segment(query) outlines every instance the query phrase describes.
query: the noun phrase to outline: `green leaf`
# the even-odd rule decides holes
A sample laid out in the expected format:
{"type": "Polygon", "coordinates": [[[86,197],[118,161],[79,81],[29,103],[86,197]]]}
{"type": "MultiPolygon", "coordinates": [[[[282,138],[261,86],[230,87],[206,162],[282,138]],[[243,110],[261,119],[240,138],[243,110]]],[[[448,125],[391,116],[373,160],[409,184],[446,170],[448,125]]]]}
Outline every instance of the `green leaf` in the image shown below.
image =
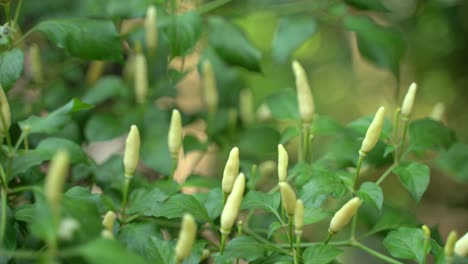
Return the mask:
{"type": "Polygon", "coordinates": [[[271,112],[273,117],[277,119],[286,119],[299,120],[300,116],[299,114],[297,97],[296,92],[292,89],[284,89],[280,91],[271,95],[266,98],[266,103],[271,112]]]}
{"type": "Polygon", "coordinates": [[[58,47],[66,50],[72,55],[83,59],[92,60],[98,60],[123,61],[123,52],[120,41],[120,37],[113,22],[109,20],[85,19],[83,18],[75,19],[61,19],[44,21],[38,24],[35,29],[42,33],[53,43],[58,47]]]}
{"type": "Polygon", "coordinates": [[[92,194],[87,188],[76,186],[68,190],[64,195],[62,201],[62,207],[64,214],[77,220],[80,224],[80,230],[79,235],[88,239],[99,236],[102,230],[101,215],[99,208],[101,204],[100,196],[96,194],[92,194]]]}
{"type": "Polygon", "coordinates": [[[419,263],[423,263],[424,257],[426,253],[424,251],[424,235],[422,230],[418,228],[410,228],[402,227],[398,229],[390,232],[385,238],[383,242],[385,247],[393,257],[405,259],[411,259],[416,261],[419,263]]]}
{"type": "Polygon", "coordinates": [[[294,262],[293,257],[288,255],[285,255],[281,253],[277,252],[274,253],[264,258],[260,258],[252,262],[249,263],[252,264],[290,264],[294,262]]]}
{"type": "MultiPolygon", "coordinates": [[[[193,215],[196,219],[208,222],[212,221],[211,220],[205,208],[196,198],[191,195],[184,194],[180,193],[170,197],[170,198],[163,202],[157,202],[149,201],[145,204],[152,203],[144,208],[147,208],[142,211],[143,215],[158,217],[165,217],[170,219],[182,217],[185,213],[189,213],[193,215]]],[[[139,210],[131,209],[130,211],[134,213],[139,210]]]]}
{"type": "Polygon", "coordinates": [[[67,151],[70,155],[70,160],[72,164],[79,163],[88,163],[88,157],[84,152],[79,145],[72,141],[66,139],[60,138],[50,137],[40,142],[36,148],[36,152],[39,152],[43,154],[47,160],[51,160],[52,158],[59,149],[63,149],[67,151]]]}
{"type": "Polygon", "coordinates": [[[449,172],[451,176],[455,177],[456,179],[464,182],[468,182],[468,145],[460,143],[456,143],[451,146],[449,150],[440,154],[437,160],[437,165],[443,170],[449,172]]]}
{"type": "Polygon", "coordinates": [[[415,227],[418,222],[414,216],[402,211],[396,210],[388,207],[384,207],[382,215],[375,224],[369,232],[369,234],[377,233],[382,231],[395,229],[399,227],[415,227]]]}
{"type": "Polygon", "coordinates": [[[210,218],[214,220],[216,218],[220,216],[224,207],[223,200],[223,194],[221,188],[212,188],[206,195],[203,200],[199,198],[201,197],[197,196],[197,197],[202,204],[203,204],[207,211],[210,218]]]}
{"type": "Polygon", "coordinates": [[[203,142],[199,141],[197,137],[190,135],[186,135],[188,136],[184,136],[183,141],[183,146],[184,152],[185,154],[189,153],[193,151],[205,151],[208,147],[208,142],[203,142]]]}
{"type": "Polygon", "coordinates": [[[410,163],[405,165],[400,165],[396,167],[393,171],[395,174],[399,176],[400,181],[403,185],[411,194],[418,202],[426,190],[429,184],[430,178],[430,170],[428,166],[423,164],[418,163],[414,163],[410,163]]]}
{"type": "Polygon", "coordinates": [[[220,179],[211,177],[194,174],[191,174],[186,180],[183,184],[184,187],[193,187],[208,188],[212,189],[221,186],[221,181],[220,179]]]}
{"type": "Polygon", "coordinates": [[[149,251],[152,251],[149,246],[149,241],[151,237],[162,237],[161,230],[157,227],[155,223],[149,222],[144,222],[140,223],[134,223],[126,224],[118,233],[118,240],[124,243],[127,249],[135,253],[148,259],[149,255],[149,251]]]}
{"type": "Polygon", "coordinates": [[[202,20],[198,13],[194,11],[190,11],[179,15],[174,15],[170,17],[170,21],[168,26],[164,30],[166,38],[169,40],[171,51],[171,57],[182,56],[187,55],[194,47],[201,35],[202,31],[202,20]]]}
{"type": "Polygon", "coordinates": [[[281,136],[280,143],[284,145],[293,139],[300,135],[300,130],[296,127],[298,126],[291,126],[289,127],[288,127],[282,131],[281,136]]]}
{"type": "Polygon", "coordinates": [[[308,16],[288,16],[280,19],[278,27],[273,41],[272,54],[273,58],[277,61],[283,63],[287,62],[292,53],[304,43],[308,39],[316,33],[317,26],[315,21],[312,17],[308,16]]]}
{"type": "Polygon", "coordinates": [[[304,253],[303,259],[305,264],[326,264],[331,262],[336,259],[336,257],[340,255],[343,251],[339,249],[332,246],[326,245],[312,245],[305,250],[304,253]]]}
{"type": "Polygon", "coordinates": [[[280,202],[280,195],[278,191],[272,194],[269,194],[257,191],[250,191],[243,199],[241,205],[241,209],[261,209],[271,213],[279,219],[281,219],[277,212],[280,202]]]}
{"type": "Polygon", "coordinates": [[[270,238],[273,233],[280,228],[284,226],[279,222],[275,221],[276,222],[272,222],[268,228],[267,235],[268,238],[270,238]]]}
{"type": "Polygon", "coordinates": [[[358,46],[359,51],[363,57],[375,64],[376,66],[388,69],[393,72],[396,77],[399,78],[399,64],[404,51],[404,44],[400,33],[392,28],[388,27],[383,27],[375,23],[373,20],[366,16],[347,16],[344,20],[344,24],[347,29],[356,33],[358,46]]]}
{"type": "Polygon", "coordinates": [[[265,246],[259,243],[254,239],[250,237],[242,236],[244,237],[239,237],[235,238],[228,243],[225,250],[224,255],[231,257],[236,257],[250,262],[254,260],[264,256],[265,250],[265,246]]]}
{"type": "Polygon", "coordinates": [[[335,135],[344,131],[344,127],[338,122],[334,119],[330,117],[326,116],[319,115],[315,115],[312,123],[311,132],[315,135],[335,135]]]}
{"type": "Polygon", "coordinates": [[[409,129],[409,143],[410,141],[409,149],[414,151],[420,153],[426,150],[443,150],[448,149],[455,140],[455,136],[454,132],[450,129],[446,127],[440,122],[427,118],[423,119],[416,120],[410,124],[409,129]]]}
{"type": "Polygon", "coordinates": [[[280,133],[271,127],[267,126],[256,126],[248,128],[241,136],[238,145],[239,149],[243,149],[242,150],[244,157],[249,158],[256,158],[260,159],[265,158],[272,158],[276,155],[277,149],[277,145],[280,140],[280,133]]]}
{"type": "Polygon", "coordinates": [[[148,255],[148,259],[153,263],[169,264],[173,264],[175,260],[174,258],[175,254],[175,250],[174,245],[170,241],[166,241],[160,238],[153,236],[149,241],[147,248],[148,255]]]}
{"type": "Polygon", "coordinates": [[[83,101],[89,104],[96,105],[114,97],[124,94],[127,88],[125,84],[120,77],[116,76],[107,76],[100,79],[93,87],[89,89],[83,97],[83,101]]]}
{"type": "Polygon", "coordinates": [[[148,210],[154,207],[155,205],[164,201],[169,197],[158,188],[153,188],[149,190],[141,189],[133,190],[131,196],[129,200],[129,206],[127,209],[127,213],[131,214],[148,210]]]}
{"type": "Polygon", "coordinates": [[[9,179],[12,179],[17,175],[24,172],[33,167],[41,164],[45,161],[51,159],[47,157],[47,156],[40,152],[35,150],[30,150],[32,151],[24,152],[19,152],[13,159],[12,166],[12,170],[11,168],[9,179]]]}
{"type": "Polygon", "coordinates": [[[312,176],[308,183],[303,186],[301,192],[301,197],[306,205],[311,205],[320,206],[330,194],[335,198],[341,197],[347,193],[348,189],[340,178],[334,173],[328,170],[317,169],[312,172],[312,176]]]}
{"type": "Polygon", "coordinates": [[[172,162],[167,143],[167,132],[169,128],[169,121],[170,119],[168,113],[161,111],[155,107],[147,109],[145,113],[144,128],[141,132],[142,143],[141,148],[141,158],[144,164],[156,171],[164,175],[170,175],[172,168],[172,162]],[[156,126],[153,124],[159,124],[156,126]]]}
{"type": "Polygon", "coordinates": [[[319,207],[310,206],[306,206],[304,212],[304,225],[307,225],[322,221],[323,220],[332,216],[332,213],[325,210],[319,207]]]}
{"type": "Polygon", "coordinates": [[[208,21],[211,31],[209,35],[209,42],[221,58],[229,64],[243,67],[251,71],[260,72],[261,70],[260,65],[261,53],[247,38],[243,31],[235,25],[221,17],[210,17],[208,21]]]}
{"type": "Polygon", "coordinates": [[[9,91],[13,86],[19,78],[22,73],[23,69],[24,61],[24,54],[22,50],[18,48],[13,49],[8,51],[3,51],[0,55],[0,83],[3,88],[5,93],[9,91]]]}
{"type": "Polygon", "coordinates": [[[110,113],[106,113],[102,114],[96,114],[91,117],[86,124],[84,133],[86,137],[90,142],[101,141],[109,140],[122,135],[127,132],[127,127],[122,124],[121,117],[115,115],[110,113]]]}
{"type": "Polygon", "coordinates": [[[363,10],[382,11],[388,11],[379,0],[345,0],[346,3],[356,8],[363,10]]]}
{"type": "Polygon", "coordinates": [[[91,241],[84,245],[78,248],[78,253],[91,264],[112,263],[123,263],[142,264],[147,263],[137,255],[129,252],[125,247],[115,240],[103,239],[99,238],[91,241]]]}
{"type": "Polygon", "coordinates": [[[71,122],[70,114],[81,111],[88,110],[94,106],[83,102],[78,99],[74,98],[69,102],[65,105],[43,117],[39,117],[34,115],[29,117],[25,120],[18,123],[23,131],[25,127],[29,127],[29,134],[40,133],[48,134],[52,134],[60,132],[63,128],[71,122]]]}
{"type": "MultiPolygon", "coordinates": [[[[372,116],[367,116],[361,117],[349,123],[347,126],[357,132],[364,138],[365,135],[370,125],[374,118],[373,114],[372,116]]],[[[385,119],[380,138],[385,139],[389,139],[392,133],[392,126],[388,119],[385,119]]]]}
{"type": "Polygon", "coordinates": [[[82,14],[88,16],[92,16],[112,18],[116,17],[120,19],[125,18],[130,18],[143,15],[149,4],[155,3],[155,0],[135,0],[122,2],[121,0],[81,0],[79,7],[82,14]]]}
{"type": "Polygon", "coordinates": [[[382,208],[383,202],[383,193],[381,187],[376,184],[373,182],[364,182],[360,187],[356,195],[366,202],[370,203],[372,205],[379,210],[383,209],[382,208]]]}

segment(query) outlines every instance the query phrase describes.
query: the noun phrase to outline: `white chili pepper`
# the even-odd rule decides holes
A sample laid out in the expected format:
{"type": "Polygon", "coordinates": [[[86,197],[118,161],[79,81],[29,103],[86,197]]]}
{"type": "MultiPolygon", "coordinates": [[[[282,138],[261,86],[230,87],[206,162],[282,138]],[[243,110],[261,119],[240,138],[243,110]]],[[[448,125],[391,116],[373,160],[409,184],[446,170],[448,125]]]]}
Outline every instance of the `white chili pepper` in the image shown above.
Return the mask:
{"type": "Polygon", "coordinates": [[[401,114],[404,118],[408,118],[411,115],[417,89],[417,84],[413,82],[410,86],[404,98],[401,109],[401,114]]]}
{"type": "Polygon", "coordinates": [[[239,149],[235,146],[230,152],[229,157],[226,163],[223,174],[222,184],[222,188],[223,192],[227,194],[231,193],[232,190],[238,174],[239,174],[239,149]]]}
{"type": "Polygon", "coordinates": [[[137,103],[142,104],[144,103],[147,97],[148,91],[148,81],[147,64],[146,59],[143,53],[139,52],[135,55],[135,73],[134,84],[136,99],[137,103]]]}
{"type": "Polygon", "coordinates": [[[278,147],[278,174],[279,182],[283,182],[286,181],[287,177],[288,161],[288,154],[286,150],[282,144],[279,144],[278,147]]]}
{"type": "Polygon", "coordinates": [[[207,60],[205,60],[202,65],[202,74],[201,74],[203,93],[203,98],[207,108],[208,112],[212,114],[216,112],[218,105],[218,95],[215,74],[211,62],[207,60]]]}
{"type": "Polygon", "coordinates": [[[226,235],[230,233],[233,226],[238,215],[240,206],[242,200],[245,187],[245,177],[243,173],[240,173],[235,181],[234,186],[231,193],[228,197],[221,216],[221,226],[220,231],[226,235]]]}
{"type": "Polygon", "coordinates": [[[359,208],[362,202],[358,197],[355,197],[350,200],[337,211],[334,215],[332,219],[330,224],[329,231],[330,233],[334,234],[338,232],[344,227],[345,227],[355,214],[359,208]]]}
{"type": "Polygon", "coordinates": [[[312,121],[315,109],[313,98],[309,85],[306,73],[301,64],[297,61],[293,61],[292,66],[296,81],[296,85],[297,95],[298,101],[299,111],[301,118],[304,123],[309,123],[312,121]]]}
{"type": "Polygon", "coordinates": [[[295,212],[296,200],[296,195],[294,191],[290,185],[286,182],[280,182],[279,185],[281,194],[281,198],[283,207],[288,215],[289,216],[293,216],[295,212]]]}
{"type": "Polygon", "coordinates": [[[173,159],[177,159],[179,151],[181,147],[182,143],[182,125],[180,112],[176,109],[175,108],[172,112],[171,120],[170,125],[168,136],[168,142],[169,150],[173,159]]]}
{"type": "Polygon", "coordinates": [[[139,161],[140,151],[140,137],[138,128],[136,125],[132,125],[129,133],[126,140],[125,150],[123,164],[124,162],[125,177],[129,179],[133,177],[139,161]]]}
{"type": "Polygon", "coordinates": [[[58,150],[55,154],[50,164],[48,172],[45,180],[45,184],[44,193],[54,213],[58,218],[59,212],[61,199],[64,185],[68,170],[70,159],[68,152],[64,150],[58,150]]]}
{"type": "Polygon", "coordinates": [[[176,263],[180,263],[188,257],[191,253],[193,245],[195,241],[197,231],[197,227],[196,222],[194,218],[191,214],[185,214],[182,221],[182,226],[179,235],[179,239],[178,239],[175,251],[176,263]]]}
{"type": "Polygon", "coordinates": [[[454,252],[460,256],[465,257],[467,257],[468,255],[468,232],[455,243],[454,252]]]}
{"type": "Polygon", "coordinates": [[[158,36],[157,25],[156,27],[157,19],[157,11],[155,6],[153,5],[152,5],[147,8],[145,20],[144,22],[145,36],[146,43],[148,50],[153,51],[155,50],[157,46],[158,36]]]}
{"type": "Polygon", "coordinates": [[[360,154],[365,156],[366,154],[374,148],[378,141],[384,124],[385,111],[384,107],[380,107],[376,113],[374,118],[367,131],[360,150],[360,154]]]}

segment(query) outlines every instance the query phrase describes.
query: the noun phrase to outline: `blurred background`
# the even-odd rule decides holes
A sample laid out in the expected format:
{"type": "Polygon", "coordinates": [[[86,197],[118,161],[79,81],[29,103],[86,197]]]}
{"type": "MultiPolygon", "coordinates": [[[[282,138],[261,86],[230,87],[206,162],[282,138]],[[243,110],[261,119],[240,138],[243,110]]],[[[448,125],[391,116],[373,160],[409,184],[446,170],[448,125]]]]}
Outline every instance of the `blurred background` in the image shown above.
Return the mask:
{"type": "MultiPolygon", "coordinates": [[[[249,70],[238,68],[216,68],[220,93],[220,104],[224,107],[237,107],[240,91],[247,88],[252,92],[256,111],[271,96],[295,87],[290,64],[293,59],[300,61],[305,67],[314,96],[317,114],[332,117],[344,125],[359,117],[373,114],[378,107],[383,105],[392,110],[400,103],[410,83],[415,81],[418,85],[418,92],[413,118],[429,117],[437,103],[442,103],[445,109],[442,120],[447,126],[454,129],[460,142],[468,143],[468,1],[462,0],[339,0],[240,0],[190,1],[178,0],[171,5],[172,11],[182,13],[204,6],[203,15],[220,16],[228,19],[244,31],[247,38],[260,53],[260,69],[249,70]]],[[[461,160],[459,166],[462,176],[456,178],[450,177],[436,167],[431,169],[431,185],[418,206],[409,195],[402,195],[401,187],[395,177],[388,180],[384,187],[385,196],[394,201],[395,205],[415,209],[418,219],[430,226],[438,224],[443,238],[455,227],[461,234],[468,231],[468,166],[463,164],[468,161],[468,153],[466,161],[461,160]]],[[[148,4],[166,5],[163,0],[141,1],[97,0],[64,1],[60,0],[25,0],[20,25],[25,31],[46,18],[76,16],[101,18],[120,14],[126,18],[115,23],[140,23],[148,4]]],[[[187,113],[196,113],[202,110],[200,77],[196,68],[200,59],[211,55],[205,48],[207,37],[203,35],[193,51],[183,58],[177,57],[170,62],[171,68],[186,70],[186,74],[176,86],[177,92],[176,103],[187,113]]],[[[57,79],[66,76],[71,81],[59,85],[66,97],[71,97],[82,88],[76,80],[84,78],[88,65],[84,63],[62,65],[65,57],[49,57],[55,54],[44,49],[42,54],[43,60],[53,61],[64,75],[55,75],[57,79]]],[[[113,64],[106,67],[106,74],[120,74],[123,70],[123,64],[113,64]]],[[[56,98],[49,97],[50,106],[56,98]]],[[[49,71],[55,67],[51,62],[49,71]]]]}

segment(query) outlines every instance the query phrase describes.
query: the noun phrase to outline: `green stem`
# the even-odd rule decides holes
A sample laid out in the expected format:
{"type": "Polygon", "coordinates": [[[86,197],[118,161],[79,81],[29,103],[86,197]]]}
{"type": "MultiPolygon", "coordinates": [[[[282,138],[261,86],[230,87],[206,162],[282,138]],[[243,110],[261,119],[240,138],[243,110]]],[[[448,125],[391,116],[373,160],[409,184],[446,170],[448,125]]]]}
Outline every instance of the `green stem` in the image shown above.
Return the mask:
{"type": "Polygon", "coordinates": [[[7,21],[10,27],[11,27],[12,23],[11,25],[11,18],[10,7],[10,3],[9,3],[5,5],[4,4],[4,9],[7,21]]]}
{"type": "Polygon", "coordinates": [[[227,235],[223,233],[221,233],[221,237],[220,250],[220,251],[221,256],[224,252],[226,240],[227,235]]]}
{"type": "Polygon", "coordinates": [[[215,0],[202,5],[198,7],[198,12],[201,14],[207,13],[212,11],[232,1],[233,0],[215,0]]]}
{"type": "Polygon", "coordinates": [[[3,167],[0,162],[0,176],[2,184],[2,186],[5,190],[9,191],[8,188],[8,181],[3,167]]]}
{"type": "Polygon", "coordinates": [[[324,242],[324,245],[327,245],[333,236],[334,234],[333,233],[329,231],[327,236],[324,242]]]}
{"type": "Polygon", "coordinates": [[[302,161],[307,162],[305,163],[310,163],[310,124],[304,124],[302,125],[301,140],[301,146],[300,148],[302,152],[301,154],[302,156],[302,161]]]}
{"type": "Polygon", "coordinates": [[[123,194],[123,198],[121,207],[121,211],[122,223],[124,224],[126,223],[125,218],[126,217],[125,212],[127,204],[128,194],[130,182],[130,177],[125,176],[125,181],[123,194]]]}
{"type": "Polygon", "coordinates": [[[7,198],[6,189],[4,188],[2,188],[1,193],[1,210],[0,231],[0,244],[3,247],[4,236],[6,228],[7,204],[7,198]]]}
{"type": "Polygon", "coordinates": [[[18,151],[19,147],[23,141],[25,137],[25,133],[23,132],[22,132],[14,147],[14,153],[16,153],[18,151]]]}
{"type": "Polygon", "coordinates": [[[357,210],[354,216],[353,216],[351,228],[351,232],[350,239],[351,241],[355,240],[356,236],[355,237],[356,232],[357,220],[358,216],[358,212],[357,210]]]}
{"type": "MultiPolygon", "coordinates": [[[[298,246],[301,248],[307,248],[312,246],[323,245],[323,242],[303,242],[297,245],[298,246]]],[[[329,245],[334,246],[350,246],[350,242],[351,243],[349,240],[346,240],[342,241],[338,241],[326,243],[329,245]]],[[[289,243],[280,243],[282,244],[277,244],[277,246],[283,248],[287,248],[290,246],[289,243]]]]}
{"type": "MultiPolygon", "coordinates": [[[[243,233],[252,237],[261,243],[266,246],[270,249],[275,251],[280,252],[284,254],[288,254],[289,256],[290,252],[286,250],[285,250],[273,243],[272,243],[267,239],[266,239],[252,231],[246,227],[244,227],[243,232],[243,233]]],[[[290,244],[288,244],[288,247],[290,247],[290,244]]]]}
{"type": "Polygon", "coordinates": [[[356,189],[356,185],[359,177],[359,173],[364,159],[365,157],[365,155],[361,154],[360,153],[358,161],[354,178],[352,187],[353,189],[353,193],[354,193],[356,189]]]}
{"type": "Polygon", "coordinates": [[[295,260],[296,264],[299,264],[300,257],[300,253],[301,235],[302,231],[296,231],[296,239],[295,260]]]}
{"type": "Polygon", "coordinates": [[[424,255],[423,264],[426,264],[427,262],[427,258],[429,251],[430,240],[431,238],[429,237],[425,237],[424,240],[424,255]]]}
{"type": "Polygon", "coordinates": [[[22,187],[18,187],[10,189],[9,188],[8,194],[12,194],[26,191],[39,192],[41,191],[41,188],[38,186],[20,186],[22,187]]]}
{"type": "Polygon", "coordinates": [[[394,168],[398,166],[398,165],[399,164],[395,163],[387,169],[379,178],[376,182],[377,185],[379,185],[390,175],[394,168]]]}
{"type": "Polygon", "coordinates": [[[23,1],[24,0],[19,0],[19,1],[16,8],[15,15],[12,26],[12,28],[15,28],[17,24],[17,22],[22,5],[23,1]]]}
{"type": "Polygon", "coordinates": [[[174,175],[177,168],[178,162],[178,157],[176,156],[172,158],[172,165],[171,174],[169,179],[174,180],[174,175]]]}
{"type": "Polygon", "coordinates": [[[404,263],[393,259],[374,250],[358,242],[356,242],[351,245],[362,250],[382,260],[387,263],[396,264],[404,264],[404,263]]]}
{"type": "Polygon", "coordinates": [[[395,111],[394,113],[393,120],[393,125],[394,123],[393,130],[393,141],[396,142],[397,142],[398,138],[399,127],[399,123],[401,111],[401,108],[398,107],[395,111]]]}
{"type": "Polygon", "coordinates": [[[32,28],[24,34],[17,40],[14,42],[13,46],[15,46],[15,47],[25,40],[26,38],[36,30],[36,26],[32,28]]]}
{"type": "Polygon", "coordinates": [[[12,142],[11,137],[9,133],[7,124],[6,119],[4,116],[3,112],[0,112],[0,117],[4,130],[4,134],[6,135],[7,143],[10,149],[12,149],[12,142]]]}
{"type": "Polygon", "coordinates": [[[293,240],[293,215],[288,215],[288,234],[289,234],[288,236],[290,244],[290,249],[292,250],[294,249],[293,240]]]}
{"type": "Polygon", "coordinates": [[[401,159],[403,154],[406,141],[408,126],[409,122],[409,118],[405,117],[402,117],[403,125],[403,132],[401,142],[397,145],[397,149],[395,151],[395,163],[399,162],[401,159]]]}
{"type": "Polygon", "coordinates": [[[228,193],[223,192],[223,207],[226,203],[227,199],[229,195],[228,193]]]}

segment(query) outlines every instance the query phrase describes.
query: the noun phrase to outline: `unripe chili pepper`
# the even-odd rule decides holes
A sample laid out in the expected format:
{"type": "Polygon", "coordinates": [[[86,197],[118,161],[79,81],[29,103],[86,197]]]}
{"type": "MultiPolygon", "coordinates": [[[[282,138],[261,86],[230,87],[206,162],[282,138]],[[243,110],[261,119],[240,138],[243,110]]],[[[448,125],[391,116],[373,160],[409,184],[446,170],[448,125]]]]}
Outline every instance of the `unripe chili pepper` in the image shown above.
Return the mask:
{"type": "Polygon", "coordinates": [[[460,256],[465,257],[467,257],[468,255],[468,232],[455,243],[454,252],[460,256]]]}
{"type": "Polygon", "coordinates": [[[11,124],[11,114],[9,104],[7,98],[5,94],[2,86],[0,84],[0,131],[0,135],[5,135],[9,129],[11,124]]]}
{"type": "Polygon", "coordinates": [[[136,99],[137,103],[142,104],[145,102],[148,92],[148,83],[147,64],[146,59],[143,53],[139,52],[135,55],[135,70],[134,74],[135,74],[134,82],[136,99]]]}
{"type": "Polygon", "coordinates": [[[110,231],[111,232],[112,232],[114,227],[114,223],[116,216],[114,212],[110,211],[108,211],[105,215],[103,219],[102,224],[105,229],[110,231]]]}
{"type": "Polygon", "coordinates": [[[202,65],[202,78],[203,96],[208,112],[212,114],[216,112],[218,105],[218,95],[215,76],[213,68],[211,62],[207,60],[205,60],[202,65]]]}
{"type": "Polygon", "coordinates": [[[454,252],[455,244],[458,238],[457,233],[456,231],[452,230],[449,234],[446,241],[444,249],[444,252],[445,256],[451,258],[454,254],[454,252]]]}
{"type": "Polygon", "coordinates": [[[241,118],[244,123],[248,125],[253,123],[255,121],[254,100],[252,92],[250,89],[243,89],[240,93],[239,103],[240,115],[241,118]]]}
{"type": "Polygon", "coordinates": [[[182,125],[180,112],[176,109],[175,108],[172,112],[171,120],[170,125],[168,137],[168,142],[169,150],[173,159],[177,159],[180,148],[182,144],[182,125]]]}
{"type": "Polygon", "coordinates": [[[197,226],[196,222],[194,218],[191,214],[185,214],[183,218],[180,232],[175,251],[176,261],[178,263],[180,263],[188,257],[191,253],[193,245],[195,241],[197,230],[197,226]]]}
{"type": "Polygon", "coordinates": [[[329,231],[330,233],[334,234],[338,232],[344,227],[345,227],[355,214],[359,208],[362,202],[358,197],[355,197],[350,200],[337,211],[334,215],[332,219],[330,224],[329,231]]]}
{"type": "Polygon", "coordinates": [[[33,43],[29,49],[29,57],[31,64],[30,63],[31,69],[31,75],[34,82],[39,83],[39,84],[43,82],[42,67],[40,52],[39,47],[36,43],[33,43]]]}
{"type": "Polygon", "coordinates": [[[413,82],[410,86],[404,98],[401,109],[401,114],[404,118],[408,118],[411,115],[417,89],[417,84],[413,82]]]}
{"type": "Polygon", "coordinates": [[[138,128],[136,125],[132,125],[129,133],[126,140],[125,150],[123,164],[124,162],[125,177],[129,179],[133,177],[139,161],[140,151],[140,137],[138,128]]]}
{"type": "Polygon", "coordinates": [[[70,158],[68,152],[64,150],[58,150],[55,154],[50,164],[49,168],[45,182],[44,192],[45,196],[48,201],[51,208],[56,216],[57,218],[59,215],[60,203],[62,195],[64,185],[68,170],[70,158]]]}
{"type": "Polygon", "coordinates": [[[295,232],[297,235],[301,235],[302,233],[302,229],[304,222],[304,206],[302,200],[298,199],[297,201],[296,199],[295,211],[294,216],[295,232]]]}
{"type": "Polygon", "coordinates": [[[305,123],[309,123],[312,121],[315,109],[313,98],[309,85],[308,81],[307,76],[301,64],[297,61],[293,61],[292,66],[296,81],[296,86],[298,102],[300,116],[304,124],[305,123]]]}
{"type": "Polygon", "coordinates": [[[91,61],[89,65],[85,79],[87,84],[90,86],[92,86],[96,84],[96,83],[102,75],[105,68],[105,61],[95,60],[96,61],[91,61]]]}
{"type": "Polygon", "coordinates": [[[158,33],[156,24],[157,20],[157,11],[155,6],[151,4],[147,9],[146,15],[144,23],[145,33],[145,37],[146,43],[148,50],[153,51],[156,49],[157,45],[158,37],[158,33]]]}
{"type": "Polygon", "coordinates": [[[366,154],[374,148],[378,141],[383,127],[385,114],[385,110],[384,107],[380,107],[376,113],[372,122],[369,127],[367,131],[360,150],[360,154],[365,156],[366,154]]]}
{"type": "Polygon", "coordinates": [[[296,195],[294,191],[291,187],[287,182],[280,182],[279,184],[281,195],[282,205],[289,217],[294,216],[296,204],[296,195]]]}
{"type": "Polygon", "coordinates": [[[279,182],[283,182],[286,181],[287,177],[288,161],[288,154],[286,150],[282,144],[279,144],[278,147],[278,174],[279,182]]]}
{"type": "Polygon", "coordinates": [[[228,194],[232,191],[237,177],[239,173],[239,149],[235,146],[230,152],[229,156],[224,169],[222,183],[222,189],[224,193],[228,194]]]}
{"type": "Polygon", "coordinates": [[[220,232],[226,235],[230,233],[233,226],[238,215],[240,206],[245,188],[245,177],[243,173],[240,173],[235,181],[234,186],[231,193],[228,197],[225,205],[221,215],[221,225],[220,232]]]}
{"type": "Polygon", "coordinates": [[[432,112],[430,116],[433,120],[441,122],[443,120],[445,112],[445,105],[441,102],[439,102],[433,107],[432,112]]]}

